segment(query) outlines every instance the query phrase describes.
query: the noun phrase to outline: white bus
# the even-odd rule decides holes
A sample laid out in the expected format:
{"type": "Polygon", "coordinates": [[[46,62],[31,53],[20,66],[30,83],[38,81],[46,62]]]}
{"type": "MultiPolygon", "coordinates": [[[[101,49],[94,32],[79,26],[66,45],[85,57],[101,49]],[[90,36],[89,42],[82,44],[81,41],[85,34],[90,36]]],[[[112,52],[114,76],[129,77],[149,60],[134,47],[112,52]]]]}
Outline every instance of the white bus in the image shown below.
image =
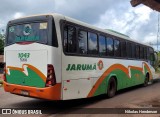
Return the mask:
{"type": "Polygon", "coordinates": [[[147,85],[154,77],[155,73],[154,65],[155,61],[154,51],[152,47],[132,40],[127,36],[111,30],[103,30],[77,20],[58,14],[49,14],[45,15],[42,15],[26,17],[14,20],[8,22],[6,38],[6,43],[4,51],[5,70],[4,79],[4,90],[11,93],[31,97],[52,100],[63,100],[83,98],[93,97],[98,95],[105,94],[109,97],[113,97],[116,93],[116,91],[129,87],[141,84],[147,85]]]}

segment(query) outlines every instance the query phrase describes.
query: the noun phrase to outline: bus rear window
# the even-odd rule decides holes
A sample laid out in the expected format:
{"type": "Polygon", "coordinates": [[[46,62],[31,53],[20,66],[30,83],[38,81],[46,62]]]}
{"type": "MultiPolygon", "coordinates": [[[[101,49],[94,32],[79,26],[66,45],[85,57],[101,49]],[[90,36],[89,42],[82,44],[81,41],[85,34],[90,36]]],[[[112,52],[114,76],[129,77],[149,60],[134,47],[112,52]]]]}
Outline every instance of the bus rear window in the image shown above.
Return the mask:
{"type": "Polygon", "coordinates": [[[9,26],[8,31],[8,35],[7,44],[11,44],[19,42],[34,42],[47,43],[48,35],[48,23],[46,22],[41,22],[37,23],[34,23],[20,24],[9,26]]]}

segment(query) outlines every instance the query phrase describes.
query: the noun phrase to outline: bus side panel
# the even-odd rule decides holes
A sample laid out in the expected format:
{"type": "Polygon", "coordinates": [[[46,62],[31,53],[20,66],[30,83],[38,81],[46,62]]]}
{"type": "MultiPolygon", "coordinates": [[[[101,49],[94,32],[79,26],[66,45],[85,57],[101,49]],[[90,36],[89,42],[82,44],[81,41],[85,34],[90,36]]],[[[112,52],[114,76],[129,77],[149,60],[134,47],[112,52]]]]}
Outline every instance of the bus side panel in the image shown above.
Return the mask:
{"type": "MultiPolygon", "coordinates": [[[[70,66],[71,65],[76,65],[78,63],[89,63],[87,59],[85,57],[81,57],[79,60],[79,57],[71,56],[67,56],[62,53],[62,83],[63,89],[62,87],[63,96],[63,100],[71,99],[86,98],[93,85],[96,81],[93,81],[92,79],[92,75],[93,77],[95,73],[93,71],[79,70],[70,70],[66,68],[70,66]]],[[[98,79],[96,78],[95,78],[96,80],[98,79]]]]}
{"type": "Polygon", "coordinates": [[[63,98],[64,100],[68,99],[72,99],[83,98],[87,97],[88,92],[91,90],[91,79],[76,79],[78,80],[73,80],[63,81],[63,88],[64,86],[63,93],[63,98]]]}
{"type": "Polygon", "coordinates": [[[144,83],[144,79],[146,74],[146,71],[150,71],[150,68],[147,63],[143,61],[127,60],[120,59],[102,58],[87,57],[75,56],[66,55],[62,54],[62,70],[63,100],[69,99],[73,99],[91,97],[107,93],[107,88],[109,80],[111,77],[115,77],[117,80],[117,90],[118,90],[144,83]],[[147,70],[144,69],[147,68],[147,70]]]}

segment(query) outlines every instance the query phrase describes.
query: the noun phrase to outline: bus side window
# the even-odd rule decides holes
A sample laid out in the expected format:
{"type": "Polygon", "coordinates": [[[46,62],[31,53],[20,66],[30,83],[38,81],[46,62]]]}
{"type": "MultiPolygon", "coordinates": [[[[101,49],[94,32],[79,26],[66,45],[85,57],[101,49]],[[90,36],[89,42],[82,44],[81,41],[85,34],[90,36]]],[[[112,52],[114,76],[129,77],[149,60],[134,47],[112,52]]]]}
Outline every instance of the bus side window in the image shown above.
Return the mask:
{"type": "Polygon", "coordinates": [[[125,57],[127,56],[126,47],[126,42],[125,41],[121,41],[121,53],[122,57],[126,58],[125,57]]]}
{"type": "Polygon", "coordinates": [[[109,37],[108,39],[107,37],[107,56],[114,56],[114,44],[113,39],[109,37]]]}
{"type": "Polygon", "coordinates": [[[98,49],[97,38],[97,34],[89,32],[88,33],[88,54],[94,55],[98,54],[98,49]]]}
{"type": "Polygon", "coordinates": [[[99,55],[101,56],[105,56],[106,54],[106,38],[103,36],[99,36],[99,55]]]}
{"type": "Polygon", "coordinates": [[[114,53],[116,57],[121,57],[121,50],[120,41],[118,40],[114,40],[114,53]]]}
{"type": "Polygon", "coordinates": [[[136,46],[133,42],[132,45],[132,58],[136,58],[136,46]]]}
{"type": "Polygon", "coordinates": [[[64,51],[70,53],[76,53],[76,49],[77,51],[76,46],[76,28],[72,26],[65,26],[64,29],[64,51]]]}
{"type": "Polygon", "coordinates": [[[64,37],[63,43],[64,49],[65,53],[67,50],[68,44],[67,46],[68,38],[67,34],[68,30],[68,27],[66,27],[68,26],[64,27],[64,35],[63,33],[64,37]]]}
{"type": "Polygon", "coordinates": [[[87,32],[85,31],[80,30],[79,32],[78,30],[78,47],[79,45],[78,49],[78,53],[81,54],[87,54],[87,32]]]}
{"type": "Polygon", "coordinates": [[[141,45],[140,48],[140,59],[144,59],[144,49],[141,45]]]}
{"type": "Polygon", "coordinates": [[[149,61],[152,66],[154,66],[155,59],[154,54],[154,50],[151,48],[149,48],[149,61]]]}
{"type": "Polygon", "coordinates": [[[144,47],[144,59],[147,60],[147,49],[148,48],[144,47]]]}
{"type": "Polygon", "coordinates": [[[139,59],[140,57],[140,46],[138,45],[136,45],[136,58],[139,59]]]}
{"type": "Polygon", "coordinates": [[[150,56],[149,58],[150,54],[148,46],[147,49],[147,60],[150,60],[150,56]]]}
{"type": "Polygon", "coordinates": [[[127,42],[127,56],[128,58],[132,58],[132,48],[131,47],[132,43],[131,42],[127,42]]]}

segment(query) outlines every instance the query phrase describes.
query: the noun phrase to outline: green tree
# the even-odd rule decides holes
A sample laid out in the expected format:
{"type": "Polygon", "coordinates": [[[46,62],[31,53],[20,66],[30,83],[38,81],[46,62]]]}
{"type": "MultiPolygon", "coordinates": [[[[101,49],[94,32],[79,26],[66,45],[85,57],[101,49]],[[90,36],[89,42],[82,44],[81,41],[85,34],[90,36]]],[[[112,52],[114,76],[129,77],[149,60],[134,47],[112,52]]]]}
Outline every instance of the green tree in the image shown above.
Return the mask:
{"type": "Polygon", "coordinates": [[[0,34],[0,55],[3,55],[4,51],[4,44],[5,38],[5,34],[0,34]]]}

